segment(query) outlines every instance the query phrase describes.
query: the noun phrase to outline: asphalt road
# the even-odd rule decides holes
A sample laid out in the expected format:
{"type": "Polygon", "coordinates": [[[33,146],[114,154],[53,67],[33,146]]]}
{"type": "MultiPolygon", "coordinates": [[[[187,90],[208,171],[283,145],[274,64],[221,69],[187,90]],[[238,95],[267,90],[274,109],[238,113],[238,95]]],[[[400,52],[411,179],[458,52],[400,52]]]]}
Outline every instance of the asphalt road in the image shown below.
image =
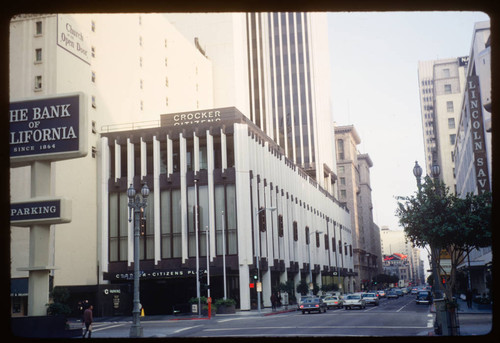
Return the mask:
{"type": "MultiPolygon", "coordinates": [[[[405,336],[426,336],[433,331],[434,314],[430,312],[430,305],[416,305],[414,296],[408,295],[397,299],[381,299],[379,306],[369,306],[364,309],[335,309],[329,310],[325,313],[316,313],[306,314],[296,311],[268,316],[252,315],[238,315],[216,316],[209,320],[145,320],[141,322],[145,337],[297,337],[320,336],[375,336],[382,337],[405,336]]],[[[103,322],[95,323],[92,338],[128,337],[130,328],[131,322],[103,322]]],[[[459,320],[461,325],[468,321],[482,325],[485,335],[491,327],[491,315],[462,315],[459,320]]],[[[463,334],[479,334],[476,330],[474,333],[463,332],[463,334]]]]}

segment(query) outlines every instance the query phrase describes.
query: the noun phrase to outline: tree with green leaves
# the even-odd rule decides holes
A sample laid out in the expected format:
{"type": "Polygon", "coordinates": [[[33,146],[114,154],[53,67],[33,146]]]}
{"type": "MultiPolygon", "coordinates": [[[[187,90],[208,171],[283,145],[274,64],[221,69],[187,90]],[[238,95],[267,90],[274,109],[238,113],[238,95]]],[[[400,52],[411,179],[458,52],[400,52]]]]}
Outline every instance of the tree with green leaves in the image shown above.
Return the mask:
{"type": "Polygon", "coordinates": [[[439,273],[446,277],[445,291],[447,299],[451,299],[456,279],[457,267],[462,264],[472,250],[478,248],[491,246],[492,242],[491,217],[492,199],[491,192],[477,195],[469,193],[463,197],[459,197],[449,192],[449,188],[439,181],[426,176],[422,185],[416,195],[405,197],[398,197],[398,206],[396,213],[409,241],[415,246],[428,249],[429,245],[433,250],[430,254],[433,262],[438,266],[439,273]],[[440,257],[438,252],[445,253],[450,257],[451,265],[450,274],[445,272],[440,263],[440,257]]]}

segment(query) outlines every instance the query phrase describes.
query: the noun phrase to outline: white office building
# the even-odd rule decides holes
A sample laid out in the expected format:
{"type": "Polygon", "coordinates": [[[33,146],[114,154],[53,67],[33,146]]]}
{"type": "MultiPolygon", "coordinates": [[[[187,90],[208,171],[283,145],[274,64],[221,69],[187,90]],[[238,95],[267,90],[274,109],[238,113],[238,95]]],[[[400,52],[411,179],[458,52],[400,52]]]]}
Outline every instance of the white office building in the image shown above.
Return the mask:
{"type": "MultiPolygon", "coordinates": [[[[70,289],[72,310],[77,301],[87,299],[94,304],[96,315],[118,315],[130,313],[132,302],[133,246],[132,227],[128,220],[126,189],[132,184],[137,188],[145,181],[151,189],[147,209],[147,223],[141,242],[141,302],[147,314],[168,313],[196,295],[196,239],[195,222],[198,221],[200,266],[211,274],[211,297],[222,299],[224,288],[240,309],[248,310],[256,305],[256,293],[249,283],[259,261],[263,306],[270,306],[270,292],[282,282],[293,280],[296,285],[302,279],[319,284],[340,284],[345,291],[353,291],[353,274],[351,226],[349,211],[333,197],[336,178],[331,115],[328,103],[327,76],[328,58],[313,51],[327,34],[321,14],[312,21],[312,14],[234,14],[224,13],[194,17],[190,20],[155,14],[22,15],[12,18],[10,40],[10,101],[81,91],[85,95],[88,118],[88,156],[51,164],[51,193],[72,199],[72,222],[51,227],[51,285],[70,289]],[[287,53],[300,47],[303,60],[293,61],[279,57],[282,72],[271,68],[270,40],[268,33],[280,30],[288,42],[293,36],[297,43],[287,45],[287,53]],[[266,207],[267,229],[260,232],[257,211],[266,207]],[[283,26],[268,23],[293,21],[293,35],[283,26]],[[206,256],[206,229],[209,233],[209,266],[204,265],[206,256]],[[252,32],[264,32],[253,49],[252,32]],[[193,213],[194,203],[200,208],[196,221],[193,213]],[[183,26],[191,27],[192,37],[187,36],[183,26]],[[299,44],[299,31],[306,43],[299,44]],[[256,60],[254,48],[262,54],[256,60]],[[301,79],[285,75],[301,75],[301,79]]],[[[12,315],[26,315],[28,272],[19,270],[29,265],[29,228],[11,227],[11,275],[12,315]]],[[[11,169],[12,201],[30,197],[30,166],[11,169]]]]}

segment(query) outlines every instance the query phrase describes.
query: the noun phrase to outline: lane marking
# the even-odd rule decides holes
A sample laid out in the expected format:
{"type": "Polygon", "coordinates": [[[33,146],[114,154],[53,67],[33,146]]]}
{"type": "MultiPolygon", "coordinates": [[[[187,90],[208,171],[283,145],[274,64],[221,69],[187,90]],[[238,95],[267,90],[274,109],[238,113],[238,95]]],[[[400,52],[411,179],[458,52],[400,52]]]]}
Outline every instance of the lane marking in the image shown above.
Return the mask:
{"type": "Polygon", "coordinates": [[[96,328],[93,328],[92,332],[102,331],[103,330],[110,329],[115,327],[119,327],[127,324],[125,323],[121,323],[123,324],[119,324],[108,326],[96,328]]]}
{"type": "Polygon", "coordinates": [[[191,329],[202,326],[200,325],[195,325],[197,326],[193,326],[179,329],[174,331],[174,333],[177,333],[187,330],[191,329]]]}

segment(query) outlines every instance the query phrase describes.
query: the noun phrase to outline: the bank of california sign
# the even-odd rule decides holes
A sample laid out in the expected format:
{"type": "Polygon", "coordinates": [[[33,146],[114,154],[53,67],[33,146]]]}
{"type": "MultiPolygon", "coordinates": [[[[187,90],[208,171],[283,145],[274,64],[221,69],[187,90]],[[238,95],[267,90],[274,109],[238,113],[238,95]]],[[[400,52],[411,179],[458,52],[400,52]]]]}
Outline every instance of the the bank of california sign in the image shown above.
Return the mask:
{"type": "Polygon", "coordinates": [[[81,93],[72,93],[74,94],[58,95],[53,97],[35,98],[10,102],[9,121],[10,127],[9,138],[11,166],[25,165],[35,160],[51,160],[51,161],[82,157],[87,154],[87,126],[85,104],[85,96],[81,93]]]}

